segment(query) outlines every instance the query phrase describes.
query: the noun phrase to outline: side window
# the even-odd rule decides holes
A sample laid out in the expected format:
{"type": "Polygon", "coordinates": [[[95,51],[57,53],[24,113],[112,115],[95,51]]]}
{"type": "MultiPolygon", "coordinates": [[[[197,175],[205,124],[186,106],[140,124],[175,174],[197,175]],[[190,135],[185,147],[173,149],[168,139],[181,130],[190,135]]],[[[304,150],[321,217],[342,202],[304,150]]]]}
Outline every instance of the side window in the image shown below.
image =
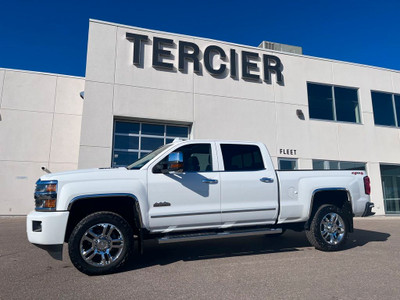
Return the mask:
{"type": "Polygon", "coordinates": [[[223,144],[221,144],[221,149],[223,157],[225,171],[252,171],[261,170],[265,168],[262,158],[261,152],[258,146],[254,145],[223,144]]]}
{"type": "MultiPolygon", "coordinates": [[[[183,172],[209,172],[213,171],[212,165],[212,161],[211,144],[191,144],[189,145],[185,145],[173,151],[176,152],[182,152],[183,156],[183,165],[184,163],[183,172]]],[[[162,160],[159,164],[163,164],[166,165],[168,160],[168,156],[162,160]]]]}

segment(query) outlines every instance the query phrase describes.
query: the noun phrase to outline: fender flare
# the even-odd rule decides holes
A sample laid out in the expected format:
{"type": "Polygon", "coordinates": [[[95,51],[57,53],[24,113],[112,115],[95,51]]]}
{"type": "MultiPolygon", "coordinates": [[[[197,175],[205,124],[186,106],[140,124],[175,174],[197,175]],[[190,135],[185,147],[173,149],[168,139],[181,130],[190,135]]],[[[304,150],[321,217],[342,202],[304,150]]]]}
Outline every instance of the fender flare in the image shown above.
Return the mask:
{"type": "Polygon", "coordinates": [[[344,212],[348,215],[349,227],[349,232],[353,232],[354,228],[353,216],[352,207],[351,202],[352,204],[352,198],[350,192],[347,188],[343,187],[330,187],[328,188],[323,188],[315,189],[312,193],[309,210],[307,223],[306,221],[305,225],[305,229],[309,229],[310,224],[312,220],[312,216],[314,204],[314,199],[316,194],[320,192],[339,191],[346,192],[347,196],[347,202],[344,203],[343,208],[344,212]]]}
{"type": "Polygon", "coordinates": [[[145,227],[144,226],[141,212],[140,205],[138,198],[133,194],[127,193],[106,193],[104,194],[93,194],[83,195],[77,196],[70,200],[68,204],[67,209],[69,211],[71,210],[74,204],[81,200],[91,198],[97,198],[118,197],[127,197],[131,198],[134,202],[134,206],[135,222],[139,222],[136,224],[140,230],[145,227]]]}

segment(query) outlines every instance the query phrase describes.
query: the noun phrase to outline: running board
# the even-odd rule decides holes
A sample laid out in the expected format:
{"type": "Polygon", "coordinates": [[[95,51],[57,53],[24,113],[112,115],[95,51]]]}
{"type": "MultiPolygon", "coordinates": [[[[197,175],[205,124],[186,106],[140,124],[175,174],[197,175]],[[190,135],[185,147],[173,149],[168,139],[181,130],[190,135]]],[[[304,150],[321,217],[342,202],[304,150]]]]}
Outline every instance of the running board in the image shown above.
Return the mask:
{"type": "Polygon", "coordinates": [[[211,239],[227,238],[234,237],[239,237],[260,235],[271,234],[277,234],[282,233],[282,228],[267,228],[269,229],[262,228],[264,229],[250,230],[238,230],[218,232],[198,233],[187,234],[171,235],[165,236],[157,240],[159,244],[179,242],[192,241],[211,239]]]}

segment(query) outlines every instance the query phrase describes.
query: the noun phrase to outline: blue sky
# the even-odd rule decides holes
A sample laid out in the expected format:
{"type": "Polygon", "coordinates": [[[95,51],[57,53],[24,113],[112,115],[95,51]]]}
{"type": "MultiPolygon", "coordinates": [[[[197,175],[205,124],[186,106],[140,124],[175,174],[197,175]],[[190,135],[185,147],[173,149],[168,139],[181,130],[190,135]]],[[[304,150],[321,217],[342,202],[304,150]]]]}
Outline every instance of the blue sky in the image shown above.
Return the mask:
{"type": "Polygon", "coordinates": [[[11,0],[0,0],[2,9],[0,16],[0,67],[85,76],[85,69],[88,26],[89,18],[158,30],[202,37],[242,44],[256,46],[263,40],[302,46],[304,54],[400,70],[400,39],[398,18],[400,10],[400,1],[390,0],[373,1],[365,0],[305,1],[299,0],[261,1],[212,1],[208,0],[192,1],[170,1],[84,0],[55,1],[11,0]]]}

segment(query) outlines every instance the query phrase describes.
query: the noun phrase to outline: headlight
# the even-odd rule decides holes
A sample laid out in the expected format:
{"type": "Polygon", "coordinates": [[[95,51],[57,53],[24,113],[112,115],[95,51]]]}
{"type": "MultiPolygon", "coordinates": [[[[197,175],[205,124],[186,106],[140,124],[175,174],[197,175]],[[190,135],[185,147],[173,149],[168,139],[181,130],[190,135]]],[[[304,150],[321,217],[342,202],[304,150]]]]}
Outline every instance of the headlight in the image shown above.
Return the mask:
{"type": "Polygon", "coordinates": [[[56,209],[57,193],[57,182],[56,180],[48,181],[42,181],[39,179],[36,183],[36,187],[34,195],[35,203],[35,209],[39,211],[52,211],[56,209]]]}

